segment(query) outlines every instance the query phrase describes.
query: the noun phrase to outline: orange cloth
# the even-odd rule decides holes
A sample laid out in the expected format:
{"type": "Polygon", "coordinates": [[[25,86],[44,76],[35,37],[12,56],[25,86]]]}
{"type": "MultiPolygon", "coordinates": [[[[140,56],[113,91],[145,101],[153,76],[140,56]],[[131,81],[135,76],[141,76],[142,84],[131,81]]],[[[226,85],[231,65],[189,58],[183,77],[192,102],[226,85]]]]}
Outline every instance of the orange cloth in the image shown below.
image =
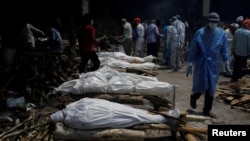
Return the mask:
{"type": "Polygon", "coordinates": [[[243,21],[243,26],[248,29],[250,29],[250,19],[247,19],[243,21]]]}
{"type": "Polygon", "coordinates": [[[141,19],[137,17],[133,19],[135,20],[133,21],[137,22],[141,22],[141,19]]]}

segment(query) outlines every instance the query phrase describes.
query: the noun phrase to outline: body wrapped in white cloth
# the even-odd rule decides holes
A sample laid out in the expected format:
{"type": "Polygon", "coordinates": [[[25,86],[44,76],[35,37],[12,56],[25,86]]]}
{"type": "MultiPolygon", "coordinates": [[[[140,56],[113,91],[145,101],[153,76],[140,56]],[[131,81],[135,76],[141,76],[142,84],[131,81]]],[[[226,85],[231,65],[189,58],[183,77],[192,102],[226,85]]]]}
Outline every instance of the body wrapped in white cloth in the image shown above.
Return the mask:
{"type": "Polygon", "coordinates": [[[169,122],[168,119],[161,115],[157,114],[150,114],[147,110],[137,109],[133,107],[117,103],[108,101],[103,99],[87,98],[83,98],[79,100],[68,105],[63,109],[52,114],[50,116],[53,122],[53,123],[62,122],[67,126],[71,128],[78,129],[87,129],[110,128],[121,128],[130,127],[137,124],[148,123],[165,123],[169,122]]]}

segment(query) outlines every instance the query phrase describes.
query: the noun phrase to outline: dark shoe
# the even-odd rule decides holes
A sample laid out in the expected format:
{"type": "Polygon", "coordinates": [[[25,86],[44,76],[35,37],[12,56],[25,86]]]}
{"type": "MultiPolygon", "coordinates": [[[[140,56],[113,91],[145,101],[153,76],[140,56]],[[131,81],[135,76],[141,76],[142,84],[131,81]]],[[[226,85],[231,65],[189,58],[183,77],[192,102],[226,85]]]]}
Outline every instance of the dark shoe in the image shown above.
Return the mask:
{"type": "Polygon", "coordinates": [[[193,94],[190,96],[190,106],[194,109],[196,109],[196,99],[193,94]]]}
{"type": "Polygon", "coordinates": [[[216,114],[209,112],[203,112],[204,117],[205,116],[208,116],[212,118],[216,118],[217,117],[216,114]]]}

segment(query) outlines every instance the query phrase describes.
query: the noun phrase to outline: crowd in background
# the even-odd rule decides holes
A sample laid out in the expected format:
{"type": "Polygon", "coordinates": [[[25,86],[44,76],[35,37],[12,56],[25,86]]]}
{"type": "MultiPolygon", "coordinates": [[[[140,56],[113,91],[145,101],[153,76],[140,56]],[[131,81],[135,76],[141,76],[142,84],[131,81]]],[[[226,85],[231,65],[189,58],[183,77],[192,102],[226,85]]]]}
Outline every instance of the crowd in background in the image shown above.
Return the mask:
{"type": "MultiPolygon", "coordinates": [[[[197,29],[201,27],[205,24],[203,20],[198,21],[194,21],[186,20],[182,19],[180,15],[176,14],[169,18],[162,21],[154,18],[150,19],[141,19],[140,17],[136,17],[129,22],[125,17],[121,19],[121,21],[117,23],[121,25],[121,35],[114,35],[116,36],[120,36],[123,42],[122,43],[124,50],[127,55],[142,57],[148,55],[152,55],[156,58],[154,60],[162,63],[175,71],[178,71],[184,65],[187,60],[187,56],[189,45],[197,29]],[[162,56],[158,55],[162,53],[162,56]]],[[[68,29],[74,29],[70,35],[66,35],[65,28],[66,24],[62,28],[59,17],[57,20],[57,24],[49,22],[46,26],[42,25],[33,25],[27,21],[16,27],[11,30],[7,33],[6,31],[1,33],[2,37],[1,50],[1,58],[3,54],[3,50],[5,47],[10,48],[16,48],[17,52],[21,50],[20,47],[14,47],[19,45],[15,45],[12,40],[18,40],[17,37],[21,34],[17,35],[20,30],[22,26],[23,30],[25,26],[33,27],[37,26],[42,28],[42,30],[36,28],[29,28],[33,29],[36,42],[39,37],[50,39],[48,43],[50,44],[51,48],[60,53],[62,53],[64,49],[63,43],[63,39],[68,39],[71,41],[71,45],[73,49],[77,49],[77,41],[76,36],[79,25],[75,25],[76,27],[72,28],[73,25],[69,25],[68,29]]],[[[221,20],[218,26],[222,28],[227,34],[228,39],[229,53],[231,56],[230,68],[233,69],[233,59],[231,50],[232,50],[233,35],[236,29],[241,28],[242,24],[241,24],[246,18],[240,16],[234,21],[229,22],[221,20]]],[[[222,61],[221,66],[221,73],[225,74],[225,66],[222,61]]],[[[99,27],[97,27],[96,36],[99,35],[99,27]]],[[[92,25],[94,26],[98,26],[98,21],[92,25]]],[[[14,41],[16,44],[21,42],[14,41]]],[[[34,40],[31,45],[34,46],[34,40]]],[[[23,46],[26,46],[24,42],[23,41],[23,46]]],[[[54,22],[57,19],[53,19],[54,22]]],[[[31,49],[35,49],[32,46],[31,49]]],[[[226,74],[227,76],[232,74],[226,74]]],[[[117,26],[113,28],[120,27],[117,26]]]]}

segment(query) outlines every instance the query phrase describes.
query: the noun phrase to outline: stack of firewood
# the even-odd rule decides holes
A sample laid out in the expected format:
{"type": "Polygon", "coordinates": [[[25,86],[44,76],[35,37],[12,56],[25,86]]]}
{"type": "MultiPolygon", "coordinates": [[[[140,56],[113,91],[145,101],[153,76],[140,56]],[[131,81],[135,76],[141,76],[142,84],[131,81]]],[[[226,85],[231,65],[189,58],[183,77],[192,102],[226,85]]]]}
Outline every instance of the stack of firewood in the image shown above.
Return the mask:
{"type": "Polygon", "coordinates": [[[217,89],[216,96],[223,99],[226,103],[230,104],[232,108],[236,107],[248,112],[250,112],[250,76],[248,75],[246,75],[236,82],[231,83],[231,82],[224,82],[219,83],[219,85],[217,89]]]}
{"type": "Polygon", "coordinates": [[[23,141],[35,141],[33,140],[40,141],[46,141],[53,140],[53,132],[50,119],[48,116],[40,116],[35,112],[29,112],[28,117],[29,118],[24,119],[16,118],[14,123],[12,127],[10,126],[5,128],[3,132],[0,133],[0,140],[3,141],[14,141],[18,140],[23,141]]]}

